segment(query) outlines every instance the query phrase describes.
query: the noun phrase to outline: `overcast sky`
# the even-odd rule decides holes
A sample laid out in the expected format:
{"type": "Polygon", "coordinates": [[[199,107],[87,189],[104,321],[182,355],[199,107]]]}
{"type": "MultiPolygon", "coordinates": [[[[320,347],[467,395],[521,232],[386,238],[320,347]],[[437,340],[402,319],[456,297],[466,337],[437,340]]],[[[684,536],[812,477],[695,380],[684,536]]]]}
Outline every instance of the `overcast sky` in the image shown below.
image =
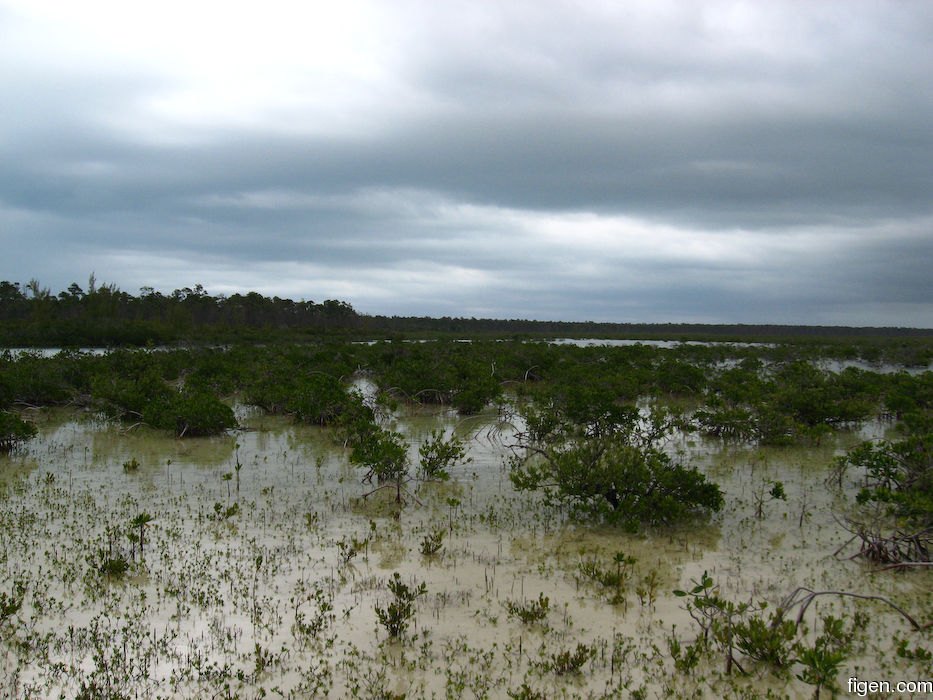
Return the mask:
{"type": "Polygon", "coordinates": [[[0,279],[25,283],[33,277],[56,292],[91,275],[135,294],[143,284],[165,292],[201,283],[211,295],[250,291],[305,300],[341,299],[363,313],[634,322],[781,323],[933,327],[933,1],[691,1],[340,1],[0,0],[0,279]]]}

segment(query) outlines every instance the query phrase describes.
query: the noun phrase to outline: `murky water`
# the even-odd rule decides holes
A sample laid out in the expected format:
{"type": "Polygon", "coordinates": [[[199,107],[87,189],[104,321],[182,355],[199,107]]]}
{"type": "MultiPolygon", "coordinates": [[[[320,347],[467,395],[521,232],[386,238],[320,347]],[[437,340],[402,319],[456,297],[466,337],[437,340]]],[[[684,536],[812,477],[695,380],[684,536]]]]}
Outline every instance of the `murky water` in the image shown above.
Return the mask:
{"type": "MultiPolygon", "coordinates": [[[[813,696],[812,688],[794,677],[751,666],[749,676],[724,678],[719,663],[687,677],[674,669],[666,644],[673,631],[688,643],[698,632],[674,591],[709,573],[729,599],[777,602],[798,586],[884,595],[923,618],[933,609],[930,571],[872,573],[865,564],[832,555],[850,536],[838,523],[837,495],[824,485],[828,464],[849,445],[886,429],[880,422],[807,448],[726,447],[685,435],[671,445],[722,485],[727,507],[710,522],[634,535],[566,520],[564,514],[512,489],[503,461],[508,434],[496,431],[492,414],[464,419],[443,411],[396,415],[393,427],[410,437],[413,464],[421,441],[438,426],[469,439],[471,461],[454,469],[450,483],[408,484],[412,496],[400,511],[388,490],[361,499],[369,489],[327,431],[237,408],[244,430],[222,438],[175,440],[141,426],[127,430],[85,414],[46,412],[39,417],[40,436],[23,451],[0,459],[1,592],[12,595],[15,580],[27,584],[23,607],[0,624],[5,651],[0,672],[0,694],[13,697],[144,697],[381,697],[405,693],[407,697],[623,697],[640,688],[650,697],[813,696]],[[412,589],[424,582],[426,593],[415,600],[411,625],[399,641],[390,640],[375,611],[392,602],[387,583],[395,572],[412,589]],[[585,571],[613,569],[618,551],[635,558],[623,589],[608,589],[585,571]],[[767,502],[757,518],[755,493],[767,479],[783,481],[788,500],[767,502]],[[104,574],[106,560],[123,555],[132,565],[123,577],[104,574]],[[426,536],[443,533],[443,548],[431,557],[420,553],[426,536]],[[542,619],[523,622],[515,611],[537,608],[542,619]],[[579,672],[566,660],[582,648],[579,672]],[[147,525],[130,524],[142,513],[152,517],[147,525]]],[[[929,636],[917,636],[885,605],[827,597],[812,607],[806,621],[815,625],[819,612],[870,614],[862,644],[839,675],[868,679],[923,678],[924,662],[898,658],[891,651],[897,634],[929,648],[929,636]]]]}

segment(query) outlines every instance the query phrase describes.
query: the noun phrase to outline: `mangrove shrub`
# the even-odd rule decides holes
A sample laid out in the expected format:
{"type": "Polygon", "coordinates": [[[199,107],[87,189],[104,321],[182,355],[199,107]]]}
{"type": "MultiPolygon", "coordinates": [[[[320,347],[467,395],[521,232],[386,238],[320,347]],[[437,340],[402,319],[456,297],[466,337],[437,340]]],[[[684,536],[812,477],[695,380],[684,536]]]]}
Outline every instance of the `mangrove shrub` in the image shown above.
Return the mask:
{"type": "Polygon", "coordinates": [[[641,523],[658,524],[672,522],[698,512],[719,511],[724,500],[719,488],[696,469],[678,463],[661,449],[661,441],[675,428],[674,416],[657,409],[644,418],[635,406],[616,403],[609,397],[581,388],[576,394],[563,400],[525,406],[521,413],[525,427],[516,432],[517,439],[510,462],[512,483],[520,490],[541,490],[549,500],[565,503],[581,515],[595,516],[634,529],[641,523]]]}
{"type": "Polygon", "coordinates": [[[14,414],[2,411],[0,411],[0,452],[7,452],[35,436],[37,432],[36,427],[32,424],[23,420],[14,414]]]}

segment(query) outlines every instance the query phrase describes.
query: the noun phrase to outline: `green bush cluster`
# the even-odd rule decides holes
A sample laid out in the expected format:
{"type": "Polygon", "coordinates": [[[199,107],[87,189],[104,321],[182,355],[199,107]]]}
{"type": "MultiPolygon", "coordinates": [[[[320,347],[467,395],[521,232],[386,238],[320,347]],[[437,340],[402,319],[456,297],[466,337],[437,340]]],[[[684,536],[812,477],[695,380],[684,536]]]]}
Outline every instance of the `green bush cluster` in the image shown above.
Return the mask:
{"type": "Polygon", "coordinates": [[[404,399],[418,403],[451,405],[463,414],[476,414],[502,394],[501,377],[497,375],[494,357],[488,343],[458,343],[444,342],[410,343],[377,343],[368,354],[368,365],[386,390],[404,399]]]}
{"type": "Polygon", "coordinates": [[[515,399],[528,405],[558,400],[573,421],[574,402],[589,400],[577,390],[584,387],[609,401],[630,405],[641,400],[666,401],[673,399],[691,408],[685,415],[693,428],[724,439],[768,443],[819,439],[825,432],[857,424],[880,411],[906,416],[933,394],[931,375],[883,374],[850,368],[838,373],[822,369],[817,364],[830,351],[815,345],[736,346],[681,345],[665,348],[644,345],[583,347],[511,340],[459,342],[440,340],[425,342],[384,341],[366,344],[322,338],[312,343],[240,344],[225,348],[119,349],[100,356],[67,349],[50,358],[34,353],[0,356],[0,409],[8,410],[14,403],[44,406],[71,402],[107,411],[112,415],[189,435],[219,432],[233,425],[229,415],[218,404],[235,398],[271,413],[291,415],[298,421],[336,426],[351,433],[370,410],[351,389],[354,380],[361,377],[375,384],[382,399],[449,406],[466,415],[515,399]]]}
{"type": "Polygon", "coordinates": [[[717,373],[711,380],[703,408],[695,413],[696,426],[704,433],[724,439],[769,444],[788,444],[804,438],[817,439],[830,430],[864,421],[876,412],[883,396],[884,380],[880,375],[852,368],[836,373],[821,370],[810,363],[798,359],[770,368],[757,361],[746,361],[739,366],[717,373]]]}
{"type": "MultiPolygon", "coordinates": [[[[826,613],[821,617],[822,633],[811,639],[802,623],[807,601],[795,621],[789,614],[790,609],[803,602],[795,598],[797,591],[780,606],[766,614],[767,602],[735,602],[724,597],[706,571],[689,591],[675,590],[674,595],[685,599],[687,611],[699,630],[699,636],[687,646],[673,633],[667,643],[676,669],[691,675],[705,654],[720,655],[724,662],[726,675],[737,671],[749,675],[754,664],[767,666],[777,674],[787,674],[795,665],[799,670],[797,678],[815,687],[815,698],[820,697],[821,688],[829,688],[835,696],[835,679],[842,665],[857,648],[859,634],[870,620],[867,615],[857,612],[850,618],[837,618],[826,613]]],[[[828,594],[847,595],[834,591],[824,591],[813,595],[828,594]]]]}
{"type": "Polygon", "coordinates": [[[35,425],[23,420],[14,414],[3,411],[0,411],[0,452],[7,452],[30,439],[36,435],[37,429],[35,425]]]}
{"type": "Polygon", "coordinates": [[[933,373],[927,372],[914,382],[906,382],[906,376],[898,377],[897,389],[891,402],[901,419],[897,427],[901,437],[897,439],[862,442],[836,461],[836,475],[840,483],[844,472],[855,472],[862,484],[856,500],[864,508],[848,515],[848,520],[862,541],[862,555],[883,564],[899,564],[912,561],[930,561],[933,557],[933,391],[933,373]]]}
{"type": "Polygon", "coordinates": [[[613,396],[579,384],[572,392],[568,388],[548,399],[521,406],[521,417],[526,427],[517,431],[510,473],[513,484],[520,490],[541,490],[547,498],[568,504],[576,512],[635,529],[642,523],[669,523],[699,512],[717,511],[722,508],[723,498],[718,486],[710,482],[697,469],[678,463],[661,449],[661,442],[677,424],[676,417],[663,411],[654,411],[644,417],[635,405],[618,402],[613,396]]]}

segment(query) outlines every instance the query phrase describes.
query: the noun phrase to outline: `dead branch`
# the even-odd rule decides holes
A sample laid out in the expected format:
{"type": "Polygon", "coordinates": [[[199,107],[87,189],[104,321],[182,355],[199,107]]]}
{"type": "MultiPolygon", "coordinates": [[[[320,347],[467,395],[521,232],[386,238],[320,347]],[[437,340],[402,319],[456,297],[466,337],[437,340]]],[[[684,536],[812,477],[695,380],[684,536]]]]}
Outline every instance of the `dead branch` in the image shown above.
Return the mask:
{"type": "Polygon", "coordinates": [[[893,569],[897,569],[919,567],[928,567],[933,566],[933,562],[926,561],[924,562],[901,562],[885,566],[875,570],[879,572],[893,569]]]}
{"type": "Polygon", "coordinates": [[[385,489],[395,488],[405,493],[420,506],[423,507],[423,503],[406,488],[403,486],[399,486],[394,483],[386,483],[362,495],[361,498],[365,499],[367,497],[385,489]]]}
{"type": "Polygon", "coordinates": [[[851,543],[858,538],[858,534],[854,535],[836,550],[832,553],[834,558],[838,556],[841,551],[845,548],[851,543]]]}
{"type": "Polygon", "coordinates": [[[854,593],[845,591],[831,590],[815,591],[805,587],[798,587],[786,598],[780,606],[782,610],[787,611],[799,605],[800,609],[795,624],[800,625],[808,608],[815,598],[826,595],[834,595],[866,600],[874,600],[882,602],[888,605],[909,621],[914,630],[920,630],[929,627],[932,623],[922,626],[909,614],[896,604],[887,598],[879,595],[854,593]],[[797,599],[798,594],[805,591],[805,595],[797,599]]]}

